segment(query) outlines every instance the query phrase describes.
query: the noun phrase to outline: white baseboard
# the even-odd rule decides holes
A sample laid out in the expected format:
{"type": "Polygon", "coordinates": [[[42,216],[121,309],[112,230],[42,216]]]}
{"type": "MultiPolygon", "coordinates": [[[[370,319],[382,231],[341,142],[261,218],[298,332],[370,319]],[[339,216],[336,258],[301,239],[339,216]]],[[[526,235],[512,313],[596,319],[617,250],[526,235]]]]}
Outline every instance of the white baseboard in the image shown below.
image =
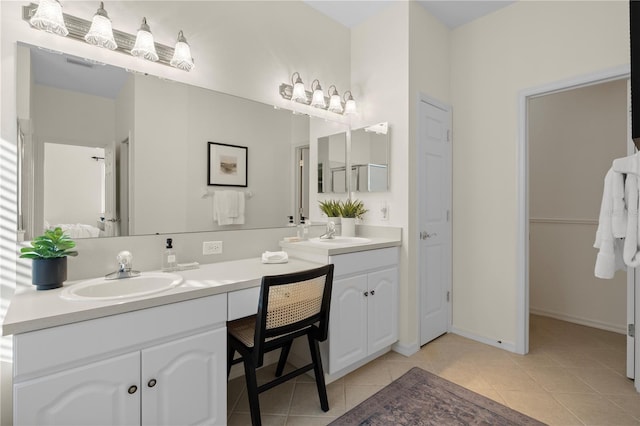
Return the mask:
{"type": "Polygon", "coordinates": [[[393,351],[405,356],[408,357],[416,353],[421,349],[417,342],[408,345],[400,343],[401,342],[396,342],[391,348],[393,351]]]}
{"type": "Polygon", "coordinates": [[[452,326],[450,332],[472,340],[502,349],[506,350],[510,352],[517,353],[516,346],[514,342],[488,338],[460,328],[452,326]]]}
{"type": "Polygon", "coordinates": [[[530,307],[530,314],[539,315],[577,324],[613,332],[627,335],[626,325],[618,325],[571,315],[568,314],[530,307]]]}

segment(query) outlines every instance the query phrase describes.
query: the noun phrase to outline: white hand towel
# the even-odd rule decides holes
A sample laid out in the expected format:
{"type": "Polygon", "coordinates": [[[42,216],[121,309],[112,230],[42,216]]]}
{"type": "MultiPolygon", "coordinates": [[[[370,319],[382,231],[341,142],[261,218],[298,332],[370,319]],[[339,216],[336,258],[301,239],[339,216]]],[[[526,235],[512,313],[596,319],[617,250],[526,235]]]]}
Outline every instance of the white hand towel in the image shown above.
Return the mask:
{"type": "Polygon", "coordinates": [[[213,219],[217,221],[219,226],[235,224],[244,224],[244,194],[238,191],[224,190],[222,191],[215,191],[213,199],[213,219]],[[242,211],[242,217],[239,215],[242,211]]]}
{"type": "Polygon", "coordinates": [[[240,191],[236,191],[237,207],[237,215],[233,219],[233,224],[245,224],[245,193],[240,191]]]}
{"type": "Polygon", "coordinates": [[[262,255],[262,263],[268,264],[283,263],[288,263],[288,254],[283,251],[274,252],[266,251],[262,255]]]}

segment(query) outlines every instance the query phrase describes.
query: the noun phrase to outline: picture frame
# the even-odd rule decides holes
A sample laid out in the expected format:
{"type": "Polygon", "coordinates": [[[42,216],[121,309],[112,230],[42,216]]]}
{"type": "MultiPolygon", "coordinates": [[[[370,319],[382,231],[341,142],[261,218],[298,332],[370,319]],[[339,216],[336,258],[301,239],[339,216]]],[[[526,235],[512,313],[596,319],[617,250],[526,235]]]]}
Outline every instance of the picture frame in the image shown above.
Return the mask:
{"type": "Polygon", "coordinates": [[[248,147],[214,142],[208,142],[207,171],[207,186],[223,186],[244,187],[248,187],[248,147]]]}

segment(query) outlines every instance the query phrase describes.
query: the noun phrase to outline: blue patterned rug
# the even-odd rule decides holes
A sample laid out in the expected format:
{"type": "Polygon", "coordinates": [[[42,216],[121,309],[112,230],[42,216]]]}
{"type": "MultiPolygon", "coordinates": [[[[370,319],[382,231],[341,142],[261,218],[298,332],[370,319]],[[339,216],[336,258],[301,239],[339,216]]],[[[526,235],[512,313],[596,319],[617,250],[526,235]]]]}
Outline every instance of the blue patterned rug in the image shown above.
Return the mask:
{"type": "Polygon", "coordinates": [[[417,367],[416,366],[402,376],[334,421],[330,425],[336,426],[349,425],[405,425],[409,426],[424,425],[542,425],[545,424],[496,402],[417,367]]]}

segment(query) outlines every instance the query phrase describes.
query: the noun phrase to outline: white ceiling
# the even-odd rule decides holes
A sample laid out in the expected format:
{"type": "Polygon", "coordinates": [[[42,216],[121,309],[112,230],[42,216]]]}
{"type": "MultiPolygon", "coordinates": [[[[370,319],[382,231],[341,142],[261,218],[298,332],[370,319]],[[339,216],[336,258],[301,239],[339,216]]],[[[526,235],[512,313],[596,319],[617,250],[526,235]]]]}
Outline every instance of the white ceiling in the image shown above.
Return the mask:
{"type": "MultiPolygon", "coordinates": [[[[499,0],[492,1],[480,0],[418,0],[419,3],[439,20],[451,29],[458,27],[513,3],[515,1],[499,0]]],[[[304,0],[307,4],[347,27],[352,28],[361,23],[395,1],[407,1],[404,0],[304,0]]]]}

